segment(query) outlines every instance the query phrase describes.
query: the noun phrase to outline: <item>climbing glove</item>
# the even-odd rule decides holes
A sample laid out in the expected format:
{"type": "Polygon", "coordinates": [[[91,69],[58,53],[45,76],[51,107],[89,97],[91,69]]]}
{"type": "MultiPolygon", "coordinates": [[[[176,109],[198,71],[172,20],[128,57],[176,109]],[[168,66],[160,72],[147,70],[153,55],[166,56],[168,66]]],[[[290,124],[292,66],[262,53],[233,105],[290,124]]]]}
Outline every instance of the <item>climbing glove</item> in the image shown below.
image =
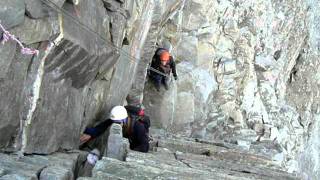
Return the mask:
{"type": "Polygon", "coordinates": [[[176,76],[174,76],[174,79],[177,80],[179,78],[176,76]]]}

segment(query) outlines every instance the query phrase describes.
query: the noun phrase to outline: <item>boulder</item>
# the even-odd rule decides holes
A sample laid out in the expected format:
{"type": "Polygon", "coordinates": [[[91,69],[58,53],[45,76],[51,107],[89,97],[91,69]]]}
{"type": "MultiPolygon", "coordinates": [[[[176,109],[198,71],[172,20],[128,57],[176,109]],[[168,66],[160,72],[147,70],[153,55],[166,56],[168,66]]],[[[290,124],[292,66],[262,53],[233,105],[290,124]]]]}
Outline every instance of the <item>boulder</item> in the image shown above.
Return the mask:
{"type": "Polygon", "coordinates": [[[44,179],[55,179],[68,180],[73,179],[76,175],[74,174],[79,153],[67,154],[60,153],[56,153],[49,156],[31,155],[33,156],[24,156],[20,157],[16,155],[12,155],[0,154],[0,170],[1,168],[3,173],[0,175],[0,179],[39,179],[37,178],[44,179]]]}
{"type": "Polygon", "coordinates": [[[121,10],[121,2],[113,0],[102,0],[106,9],[110,11],[114,11],[113,12],[121,10]]]}
{"type": "Polygon", "coordinates": [[[19,131],[19,127],[22,119],[19,113],[23,108],[23,101],[21,98],[25,87],[24,85],[25,79],[28,73],[28,66],[32,60],[32,56],[28,55],[24,55],[20,54],[20,49],[17,49],[17,44],[11,41],[0,46],[0,63],[1,67],[0,78],[0,96],[1,100],[0,105],[0,115],[1,113],[0,122],[0,148],[7,148],[11,147],[14,143],[14,139],[16,138],[19,131]]]}
{"type": "Polygon", "coordinates": [[[47,16],[46,11],[45,11],[43,2],[40,0],[25,0],[26,9],[26,13],[29,17],[37,19],[39,18],[43,18],[43,17],[47,16]]]}
{"type": "MultiPolygon", "coordinates": [[[[54,152],[60,149],[73,149],[78,147],[79,141],[79,135],[87,124],[99,119],[109,109],[104,109],[106,105],[106,96],[109,92],[110,81],[102,81],[99,86],[95,81],[97,77],[105,77],[115,64],[119,56],[115,51],[110,39],[105,40],[99,37],[104,37],[110,32],[105,23],[108,18],[107,13],[101,1],[96,0],[88,2],[80,1],[75,10],[72,3],[64,3],[63,8],[67,11],[72,12],[74,18],[62,15],[58,23],[55,18],[34,20],[28,18],[23,26],[14,29],[21,37],[29,46],[40,50],[40,54],[31,60],[31,56],[22,55],[18,51],[16,56],[14,51],[10,51],[10,47],[4,46],[1,50],[4,58],[1,64],[7,64],[2,67],[5,72],[1,71],[2,89],[0,94],[3,100],[1,115],[1,147],[12,147],[15,142],[15,147],[26,153],[36,153],[45,154],[54,152]],[[74,22],[73,18],[83,21],[86,26],[95,29],[96,35],[74,22]],[[31,43],[41,42],[39,47],[31,43]],[[97,76],[100,72],[103,76],[97,76]],[[52,42],[47,42],[48,38],[52,42]]],[[[11,48],[15,48],[12,43],[11,48]]]]}
{"type": "Polygon", "coordinates": [[[69,172],[71,171],[65,169],[64,167],[60,167],[53,166],[49,168],[45,168],[45,169],[41,171],[40,178],[41,179],[45,180],[46,179],[55,179],[64,180],[68,180],[73,178],[72,176],[72,172],[69,172]]]}
{"type": "Polygon", "coordinates": [[[31,19],[27,17],[25,17],[25,22],[17,27],[16,27],[11,30],[11,33],[18,37],[20,41],[27,45],[40,42],[49,40],[49,38],[55,35],[59,32],[54,32],[54,30],[53,29],[58,22],[56,19],[56,21],[52,21],[53,17],[50,22],[48,18],[47,18],[36,20],[31,19]]]}
{"type": "Polygon", "coordinates": [[[110,128],[109,130],[109,134],[108,138],[107,145],[104,155],[104,156],[116,159],[123,161],[126,159],[127,153],[129,148],[129,144],[128,140],[123,138],[122,129],[121,125],[117,124],[113,124],[110,128]]]}
{"type": "Polygon", "coordinates": [[[23,23],[24,19],[25,11],[25,4],[23,0],[2,0],[0,3],[0,15],[1,23],[7,30],[22,23],[23,23]]]}
{"type": "Polygon", "coordinates": [[[198,40],[196,37],[192,36],[183,36],[179,45],[177,45],[177,53],[176,58],[180,60],[189,62],[195,65],[197,64],[197,60],[198,54],[197,55],[198,49],[198,40]]]}
{"type": "Polygon", "coordinates": [[[169,84],[170,88],[167,92],[163,87],[161,87],[160,92],[157,92],[155,88],[153,82],[152,84],[151,79],[146,86],[144,92],[144,96],[143,103],[146,109],[146,114],[148,114],[149,115],[152,122],[152,126],[157,127],[161,127],[165,129],[170,128],[171,128],[172,123],[173,119],[172,118],[174,115],[174,111],[176,99],[176,88],[177,88],[175,84],[169,84]]]}
{"type": "Polygon", "coordinates": [[[199,41],[197,49],[197,55],[196,66],[200,66],[203,69],[205,69],[210,72],[211,71],[212,71],[213,62],[215,51],[214,47],[210,44],[205,42],[199,41]]]}

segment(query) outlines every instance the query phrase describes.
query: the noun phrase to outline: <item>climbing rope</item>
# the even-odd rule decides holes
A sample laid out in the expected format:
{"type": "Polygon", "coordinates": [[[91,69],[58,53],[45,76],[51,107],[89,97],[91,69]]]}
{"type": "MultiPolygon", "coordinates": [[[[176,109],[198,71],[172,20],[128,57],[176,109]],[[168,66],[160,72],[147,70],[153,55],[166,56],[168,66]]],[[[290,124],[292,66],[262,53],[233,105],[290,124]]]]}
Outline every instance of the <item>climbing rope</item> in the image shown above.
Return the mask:
{"type": "MultiPolygon", "coordinates": [[[[113,44],[104,37],[89,27],[83,23],[81,22],[70,13],[64,9],[57,5],[57,4],[50,0],[40,0],[44,3],[56,11],[61,13],[71,18],[70,20],[77,24],[79,27],[83,28],[89,32],[93,33],[96,36],[102,40],[107,44],[111,46],[115,49],[115,51],[119,52],[123,55],[129,58],[128,59],[128,60],[134,63],[135,63],[139,62],[137,58],[134,57],[128,53],[123,50],[122,49],[121,47],[117,47],[117,46],[113,44]]],[[[164,73],[150,66],[147,69],[154,72],[166,77],[170,78],[170,75],[164,73]]],[[[180,74],[179,77],[183,77],[182,76],[192,73],[187,71],[187,72],[180,74]]],[[[207,63],[207,62],[204,63],[199,65],[199,67],[207,63]]]]}
{"type": "MultiPolygon", "coordinates": [[[[132,63],[137,63],[138,61],[136,60],[139,60],[128,53],[122,50],[122,48],[118,47],[107,40],[106,38],[99,34],[95,31],[81,22],[77,19],[71,14],[62,8],[60,7],[55,3],[50,0],[40,0],[44,3],[56,11],[61,13],[71,18],[70,20],[77,24],[78,26],[83,28],[88,31],[92,33],[102,40],[107,44],[113,47],[117,51],[122,52],[120,53],[127,57],[128,57],[129,61],[134,62],[132,63]]],[[[158,70],[151,67],[148,67],[148,70],[155,72],[161,75],[169,78],[171,76],[158,70]]]]}
{"type": "Polygon", "coordinates": [[[24,46],[21,41],[20,42],[17,38],[4,28],[0,20],[0,28],[2,32],[3,30],[3,33],[1,43],[3,44],[10,40],[12,40],[18,43],[18,44],[21,48],[21,53],[27,55],[38,55],[39,53],[39,51],[38,50],[25,47],[24,46]]]}

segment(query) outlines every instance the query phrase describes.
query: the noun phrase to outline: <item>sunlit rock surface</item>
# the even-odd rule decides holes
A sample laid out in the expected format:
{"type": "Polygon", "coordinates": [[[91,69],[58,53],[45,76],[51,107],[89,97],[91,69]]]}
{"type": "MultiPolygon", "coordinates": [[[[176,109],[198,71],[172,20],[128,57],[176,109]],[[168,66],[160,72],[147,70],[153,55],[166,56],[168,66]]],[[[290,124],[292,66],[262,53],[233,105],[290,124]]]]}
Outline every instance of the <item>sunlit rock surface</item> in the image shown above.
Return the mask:
{"type": "MultiPolygon", "coordinates": [[[[1,0],[0,5],[0,19],[3,26],[21,40],[25,46],[40,50],[39,56],[22,55],[17,43],[10,41],[0,45],[0,150],[7,153],[48,154],[61,150],[77,149],[79,145],[79,136],[87,126],[92,126],[109,116],[108,112],[113,106],[126,103],[137,105],[143,104],[151,118],[153,126],[174,134],[182,138],[196,138],[206,141],[222,141],[255,154],[264,153],[286,172],[302,174],[303,179],[319,179],[319,72],[319,14],[320,4],[317,0],[257,1],[234,0],[230,1],[194,0],[66,0],[15,0],[1,0]],[[162,89],[158,93],[147,76],[148,66],[157,47],[166,47],[177,62],[178,80],[171,80],[169,90],[162,89]]],[[[62,172],[61,177],[67,177],[68,172],[62,172]]],[[[117,161],[105,160],[117,164],[117,161]]]]}

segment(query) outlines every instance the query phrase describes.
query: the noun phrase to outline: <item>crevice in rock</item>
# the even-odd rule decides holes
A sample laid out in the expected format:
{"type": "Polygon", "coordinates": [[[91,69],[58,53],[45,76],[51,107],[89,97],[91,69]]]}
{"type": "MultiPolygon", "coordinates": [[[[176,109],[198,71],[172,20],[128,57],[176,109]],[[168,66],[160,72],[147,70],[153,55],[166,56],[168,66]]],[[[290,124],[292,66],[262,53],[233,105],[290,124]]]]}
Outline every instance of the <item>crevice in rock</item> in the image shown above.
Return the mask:
{"type": "Polygon", "coordinates": [[[25,15],[25,16],[31,19],[32,17],[30,13],[31,12],[26,11],[28,10],[26,8],[25,15]]]}
{"type": "Polygon", "coordinates": [[[244,170],[240,171],[237,171],[243,173],[251,174],[251,172],[244,170]]]}
{"type": "Polygon", "coordinates": [[[210,150],[205,150],[205,151],[200,154],[203,155],[210,157],[208,156],[211,156],[211,154],[210,150]]]}
{"type": "Polygon", "coordinates": [[[41,168],[41,170],[40,168],[36,174],[38,179],[40,180],[41,172],[44,172],[42,171],[48,167],[49,166],[45,166],[41,168]]]}
{"type": "Polygon", "coordinates": [[[297,67],[300,61],[301,61],[302,56],[301,52],[296,59],[295,62],[296,62],[295,64],[291,70],[289,77],[288,83],[293,83],[291,82],[295,81],[296,76],[297,78],[298,67],[297,67]]]}
{"type": "Polygon", "coordinates": [[[183,159],[179,159],[177,154],[175,153],[173,153],[174,156],[177,161],[179,161],[187,166],[187,167],[192,168],[194,168],[188,163],[183,161],[183,159]]]}
{"type": "Polygon", "coordinates": [[[73,0],[66,0],[65,3],[74,4],[73,0]]]}
{"type": "Polygon", "coordinates": [[[130,45],[130,43],[127,37],[124,37],[122,44],[122,46],[125,45],[130,45]]]}
{"type": "Polygon", "coordinates": [[[112,32],[111,34],[112,30],[112,24],[113,23],[109,22],[109,28],[110,38],[111,42],[115,43],[114,42],[114,38],[112,32]]]}
{"type": "Polygon", "coordinates": [[[183,161],[184,160],[178,160],[190,168],[193,168],[190,164],[183,161]]]}
{"type": "Polygon", "coordinates": [[[281,57],[282,51],[283,50],[277,50],[274,54],[273,56],[276,61],[281,57]]]}
{"type": "Polygon", "coordinates": [[[195,142],[199,142],[200,143],[212,145],[222,147],[227,149],[231,149],[232,147],[225,144],[221,142],[211,142],[199,139],[195,139],[195,142]]]}
{"type": "Polygon", "coordinates": [[[298,121],[301,126],[301,127],[305,128],[304,124],[302,123],[302,119],[300,115],[298,118],[298,121]]]}

